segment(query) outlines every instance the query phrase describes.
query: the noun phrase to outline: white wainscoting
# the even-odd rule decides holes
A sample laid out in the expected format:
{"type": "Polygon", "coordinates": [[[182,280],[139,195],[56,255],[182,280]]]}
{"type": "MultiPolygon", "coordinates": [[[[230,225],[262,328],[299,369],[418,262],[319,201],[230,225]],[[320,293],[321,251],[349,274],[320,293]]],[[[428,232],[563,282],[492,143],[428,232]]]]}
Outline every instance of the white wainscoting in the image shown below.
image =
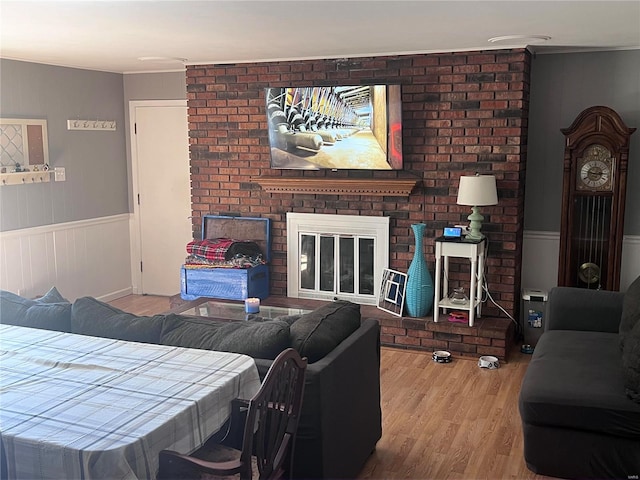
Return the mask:
{"type": "Polygon", "coordinates": [[[0,288],[31,298],[47,292],[51,286],[56,286],[62,295],[71,301],[83,296],[91,296],[107,301],[124,296],[132,292],[129,222],[130,214],[112,216],[4,232],[0,232],[0,288]]]}
{"type": "MultiPolygon", "coordinates": [[[[34,297],[44,293],[54,284],[65,297],[72,301],[79,297],[87,295],[108,301],[132,293],[132,285],[130,251],[129,214],[4,232],[0,232],[0,289],[11,291],[27,297],[34,297]]],[[[557,284],[559,241],[559,232],[524,231],[523,244],[522,288],[535,288],[548,290],[557,284]]],[[[621,279],[621,291],[626,290],[633,280],[640,275],[640,236],[625,236],[623,240],[623,251],[621,279]]]]}
{"type": "MultiPolygon", "coordinates": [[[[559,246],[560,236],[559,232],[525,231],[523,238],[523,262],[521,279],[523,288],[534,288],[548,291],[552,287],[557,285],[559,246]]],[[[640,276],[640,236],[632,236],[628,235],[623,237],[622,263],[620,285],[620,290],[624,292],[636,277],[640,276]]]]}

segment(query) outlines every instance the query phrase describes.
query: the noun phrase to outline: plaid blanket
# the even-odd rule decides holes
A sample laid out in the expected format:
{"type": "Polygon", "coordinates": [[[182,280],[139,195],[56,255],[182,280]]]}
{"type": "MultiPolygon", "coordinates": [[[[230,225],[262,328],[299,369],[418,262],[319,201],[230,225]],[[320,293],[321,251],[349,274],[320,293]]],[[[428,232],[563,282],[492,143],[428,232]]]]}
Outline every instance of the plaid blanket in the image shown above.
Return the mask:
{"type": "Polygon", "coordinates": [[[236,241],[232,239],[222,238],[216,239],[208,239],[197,241],[192,241],[187,244],[187,253],[213,261],[224,261],[226,253],[231,246],[236,241]]]}
{"type": "Polygon", "coordinates": [[[261,254],[260,248],[255,242],[249,241],[241,241],[225,238],[219,238],[215,239],[208,239],[189,242],[186,247],[189,255],[216,262],[231,260],[235,255],[240,254],[246,256],[253,256],[261,254]]]}

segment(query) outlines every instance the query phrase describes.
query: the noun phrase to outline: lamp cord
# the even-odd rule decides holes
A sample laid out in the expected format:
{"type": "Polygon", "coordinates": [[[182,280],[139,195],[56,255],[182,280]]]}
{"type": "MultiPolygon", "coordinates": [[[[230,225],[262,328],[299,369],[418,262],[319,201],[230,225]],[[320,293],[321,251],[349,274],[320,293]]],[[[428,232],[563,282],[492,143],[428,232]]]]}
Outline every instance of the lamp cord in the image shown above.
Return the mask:
{"type": "Polygon", "coordinates": [[[514,323],[516,331],[516,338],[520,338],[523,333],[521,324],[495,300],[491,294],[488,287],[488,283],[486,278],[485,271],[487,263],[486,260],[488,258],[489,242],[488,238],[484,237],[486,238],[485,247],[485,260],[481,274],[482,276],[481,280],[482,284],[482,288],[485,293],[486,297],[482,300],[483,302],[488,299],[501,311],[514,323]]]}

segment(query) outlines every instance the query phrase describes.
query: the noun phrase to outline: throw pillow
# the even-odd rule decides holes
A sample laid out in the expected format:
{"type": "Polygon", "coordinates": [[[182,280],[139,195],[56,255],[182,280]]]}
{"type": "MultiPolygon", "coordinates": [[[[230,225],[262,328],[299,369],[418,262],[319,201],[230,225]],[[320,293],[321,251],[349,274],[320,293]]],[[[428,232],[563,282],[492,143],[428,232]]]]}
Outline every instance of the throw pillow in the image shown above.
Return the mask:
{"type": "Polygon", "coordinates": [[[248,355],[254,358],[273,359],[289,346],[289,325],[285,322],[277,320],[259,321],[242,321],[234,322],[205,320],[181,315],[169,314],[165,319],[160,344],[237,353],[248,355]]]}
{"type": "Polygon", "coordinates": [[[635,403],[640,403],[640,322],[637,322],[632,330],[626,337],[622,357],[622,362],[626,393],[635,403]]]}
{"type": "Polygon", "coordinates": [[[352,333],[359,328],[361,322],[360,305],[345,301],[337,301],[324,305],[309,313],[303,315],[291,325],[291,346],[297,350],[301,356],[306,357],[310,363],[320,360],[330,352],[352,333]]]}
{"type": "Polygon", "coordinates": [[[75,301],[71,310],[71,333],[147,343],[159,343],[164,316],[158,315],[152,317],[140,316],[125,312],[108,304],[91,297],[83,297],[75,301]]]}
{"type": "Polygon", "coordinates": [[[619,328],[621,348],[623,348],[628,334],[640,321],[640,277],[638,277],[628,288],[624,295],[622,315],[619,328]]]}
{"type": "Polygon", "coordinates": [[[0,323],[27,327],[53,330],[66,332],[70,332],[71,304],[62,297],[54,287],[43,298],[35,300],[28,299],[7,291],[0,291],[0,323]],[[55,289],[55,293],[51,291],[55,289]]]}
{"type": "Polygon", "coordinates": [[[36,300],[41,303],[69,303],[69,301],[62,296],[54,285],[46,294],[36,300]]]}

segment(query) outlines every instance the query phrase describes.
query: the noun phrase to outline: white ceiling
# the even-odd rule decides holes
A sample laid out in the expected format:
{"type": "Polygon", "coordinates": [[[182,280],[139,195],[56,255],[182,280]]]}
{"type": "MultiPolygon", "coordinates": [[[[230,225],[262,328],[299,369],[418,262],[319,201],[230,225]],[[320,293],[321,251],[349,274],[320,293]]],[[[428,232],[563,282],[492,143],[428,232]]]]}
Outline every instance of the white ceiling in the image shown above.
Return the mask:
{"type": "Polygon", "coordinates": [[[398,54],[467,51],[529,46],[536,52],[640,48],[640,0],[630,1],[366,1],[327,0],[263,1],[161,1],[26,1],[0,0],[0,57],[11,59],[121,73],[179,70],[186,64],[218,63],[351,57],[398,54]],[[507,35],[547,35],[552,39],[541,43],[518,40],[489,43],[488,38],[507,35]],[[155,60],[143,57],[163,57],[155,60]]]}

